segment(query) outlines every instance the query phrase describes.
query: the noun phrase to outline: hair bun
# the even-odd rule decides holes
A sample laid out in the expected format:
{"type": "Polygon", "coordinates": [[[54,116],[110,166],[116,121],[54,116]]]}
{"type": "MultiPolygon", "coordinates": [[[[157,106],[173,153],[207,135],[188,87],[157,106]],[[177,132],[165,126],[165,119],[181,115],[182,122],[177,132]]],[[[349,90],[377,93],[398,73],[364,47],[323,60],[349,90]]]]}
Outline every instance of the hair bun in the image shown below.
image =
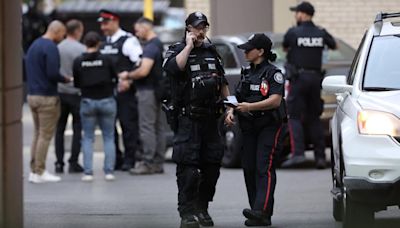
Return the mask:
{"type": "Polygon", "coordinates": [[[277,54],[272,52],[270,52],[268,56],[268,60],[271,60],[269,61],[274,62],[277,58],[277,54]]]}

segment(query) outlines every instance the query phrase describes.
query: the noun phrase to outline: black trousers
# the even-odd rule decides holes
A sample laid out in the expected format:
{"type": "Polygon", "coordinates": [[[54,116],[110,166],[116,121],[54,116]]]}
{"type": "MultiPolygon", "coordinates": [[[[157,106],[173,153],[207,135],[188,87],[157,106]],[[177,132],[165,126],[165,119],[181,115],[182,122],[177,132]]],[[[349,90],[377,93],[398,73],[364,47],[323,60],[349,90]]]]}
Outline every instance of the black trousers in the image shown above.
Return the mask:
{"type": "Polygon", "coordinates": [[[276,183],[275,163],[274,159],[279,136],[281,129],[281,124],[273,120],[263,120],[264,116],[259,118],[240,118],[240,126],[242,130],[243,143],[242,156],[242,165],[249,202],[251,209],[255,210],[262,211],[270,216],[273,214],[274,194],[276,183]]]}
{"type": "Polygon", "coordinates": [[[82,130],[79,111],[80,109],[80,101],[81,99],[79,95],[76,95],[60,93],[59,96],[60,97],[61,113],[57,125],[55,138],[55,142],[56,164],[64,165],[64,155],[65,151],[64,144],[64,134],[69,114],[72,114],[73,120],[72,127],[73,131],[73,135],[71,149],[71,155],[68,161],[70,163],[77,163],[81,147],[81,130],[82,130]]]}
{"type": "Polygon", "coordinates": [[[116,99],[117,101],[117,119],[119,122],[122,130],[123,146],[124,144],[125,153],[123,154],[119,147],[119,139],[117,130],[115,135],[116,153],[116,162],[119,163],[125,162],[134,165],[135,161],[135,155],[137,148],[139,138],[138,123],[138,111],[137,100],[134,92],[130,90],[129,91],[118,94],[116,99]]]}
{"type": "Polygon", "coordinates": [[[176,173],[178,189],[178,210],[181,217],[193,214],[198,210],[203,210],[208,209],[209,202],[212,201],[215,193],[217,181],[220,174],[220,165],[223,154],[223,147],[221,139],[217,129],[217,121],[214,117],[201,120],[192,120],[188,117],[184,116],[180,116],[178,122],[178,130],[174,136],[173,159],[177,165],[176,173]]]}
{"type": "Polygon", "coordinates": [[[323,110],[323,102],[320,96],[322,76],[318,73],[314,72],[304,72],[299,74],[298,78],[290,83],[290,88],[287,100],[287,105],[289,117],[288,123],[292,149],[292,154],[296,156],[303,156],[305,151],[304,136],[304,130],[307,130],[309,136],[312,144],[314,145],[315,159],[325,159],[325,144],[324,133],[321,121],[319,120],[323,110]],[[303,130],[303,124],[308,127],[303,130]]]}

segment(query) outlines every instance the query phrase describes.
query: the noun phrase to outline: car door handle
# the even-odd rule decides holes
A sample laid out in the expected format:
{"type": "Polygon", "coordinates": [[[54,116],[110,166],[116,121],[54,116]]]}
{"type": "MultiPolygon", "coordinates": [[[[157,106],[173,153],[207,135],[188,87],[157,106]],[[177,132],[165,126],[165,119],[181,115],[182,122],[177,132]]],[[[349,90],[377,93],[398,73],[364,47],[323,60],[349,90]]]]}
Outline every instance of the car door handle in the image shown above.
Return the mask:
{"type": "Polygon", "coordinates": [[[343,101],[344,99],[344,97],[340,94],[338,95],[336,95],[336,99],[337,103],[339,103],[343,101]]]}

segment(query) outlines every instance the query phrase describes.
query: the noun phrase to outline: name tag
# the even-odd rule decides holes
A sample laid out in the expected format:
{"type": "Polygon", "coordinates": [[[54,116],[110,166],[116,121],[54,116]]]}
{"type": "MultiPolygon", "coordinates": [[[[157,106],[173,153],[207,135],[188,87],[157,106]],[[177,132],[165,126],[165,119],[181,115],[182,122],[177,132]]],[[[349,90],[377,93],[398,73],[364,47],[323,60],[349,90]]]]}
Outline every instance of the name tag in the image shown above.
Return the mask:
{"type": "Polygon", "coordinates": [[[198,64],[194,65],[191,65],[190,67],[191,71],[199,71],[200,69],[200,65],[198,64]]]}
{"type": "Polygon", "coordinates": [[[208,68],[211,70],[215,70],[216,69],[216,65],[214,64],[208,64],[208,68]]]}
{"type": "Polygon", "coordinates": [[[250,86],[250,90],[253,91],[259,91],[260,89],[260,85],[256,84],[258,85],[254,84],[251,84],[250,86]]]}

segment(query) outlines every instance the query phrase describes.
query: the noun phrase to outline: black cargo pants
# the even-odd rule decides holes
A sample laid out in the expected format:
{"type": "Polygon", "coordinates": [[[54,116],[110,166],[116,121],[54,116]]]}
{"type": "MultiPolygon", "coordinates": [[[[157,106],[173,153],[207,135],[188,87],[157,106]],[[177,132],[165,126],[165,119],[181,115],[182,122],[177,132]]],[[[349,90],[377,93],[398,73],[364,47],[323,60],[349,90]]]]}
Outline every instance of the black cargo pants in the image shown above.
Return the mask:
{"type": "Polygon", "coordinates": [[[193,120],[186,116],[179,116],[178,121],[178,129],[174,137],[173,155],[173,159],[177,166],[176,172],[178,189],[178,210],[181,217],[195,214],[197,210],[207,210],[209,202],[213,200],[216,188],[216,184],[220,174],[220,166],[223,154],[223,145],[217,127],[217,119],[214,117],[206,118],[199,120],[193,120]]]}
{"type": "Polygon", "coordinates": [[[303,156],[305,148],[304,139],[304,133],[303,124],[307,127],[306,129],[310,138],[311,142],[314,145],[315,159],[325,159],[325,144],[324,133],[321,121],[319,120],[323,110],[323,102],[320,96],[322,75],[315,71],[304,71],[299,73],[298,77],[290,83],[289,92],[287,99],[287,104],[289,119],[289,131],[291,140],[291,144],[292,155],[297,156],[303,156]]]}

